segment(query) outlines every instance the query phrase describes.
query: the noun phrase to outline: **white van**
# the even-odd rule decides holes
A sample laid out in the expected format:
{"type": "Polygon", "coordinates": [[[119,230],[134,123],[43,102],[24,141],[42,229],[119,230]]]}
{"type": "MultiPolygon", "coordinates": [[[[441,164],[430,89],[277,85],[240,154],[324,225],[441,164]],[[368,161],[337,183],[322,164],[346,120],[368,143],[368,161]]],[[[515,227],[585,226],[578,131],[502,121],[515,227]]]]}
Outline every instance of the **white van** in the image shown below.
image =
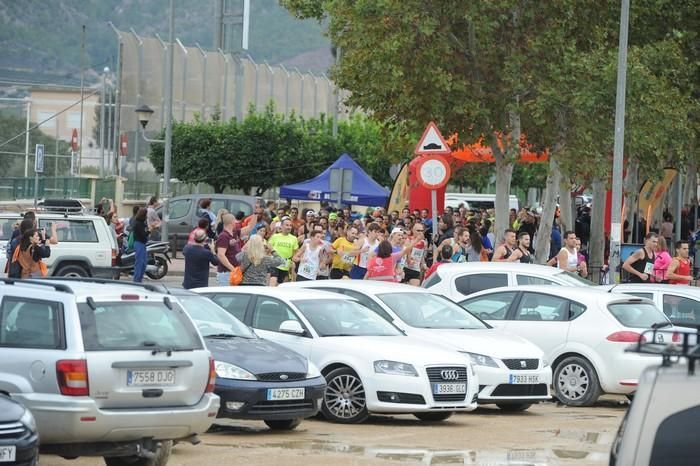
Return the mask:
{"type": "MultiPolygon", "coordinates": [[[[496,194],[462,193],[445,193],[445,207],[458,208],[460,204],[464,204],[465,207],[469,209],[493,209],[495,205],[496,194]]],[[[509,209],[519,210],[519,203],[518,198],[514,195],[509,195],[509,209]]]]}

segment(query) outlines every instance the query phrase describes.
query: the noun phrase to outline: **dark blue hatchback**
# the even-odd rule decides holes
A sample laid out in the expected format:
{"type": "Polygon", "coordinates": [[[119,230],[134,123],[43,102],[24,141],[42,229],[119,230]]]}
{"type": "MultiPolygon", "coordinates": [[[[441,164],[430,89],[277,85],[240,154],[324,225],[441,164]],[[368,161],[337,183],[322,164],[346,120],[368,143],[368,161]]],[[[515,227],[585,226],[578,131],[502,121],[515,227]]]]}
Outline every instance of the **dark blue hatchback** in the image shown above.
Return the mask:
{"type": "Polygon", "coordinates": [[[190,292],[170,290],[196,324],[215,360],[216,378],[215,392],[222,399],[218,417],[263,420],[271,429],[288,430],[297,427],[303,418],[314,416],[318,412],[326,384],[318,369],[303,356],[275,343],[257,337],[249,328],[216,304],[207,298],[190,292]]]}
{"type": "Polygon", "coordinates": [[[22,405],[4,395],[0,395],[0,464],[7,464],[21,466],[32,466],[37,465],[39,441],[36,424],[31,413],[22,405]]]}

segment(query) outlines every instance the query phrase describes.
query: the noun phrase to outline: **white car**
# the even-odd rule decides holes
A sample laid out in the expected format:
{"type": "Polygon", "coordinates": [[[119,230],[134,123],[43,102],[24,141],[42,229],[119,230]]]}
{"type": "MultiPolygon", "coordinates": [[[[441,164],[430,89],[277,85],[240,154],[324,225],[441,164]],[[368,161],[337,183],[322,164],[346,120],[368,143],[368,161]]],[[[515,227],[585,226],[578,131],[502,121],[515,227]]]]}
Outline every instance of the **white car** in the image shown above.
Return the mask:
{"type": "Polygon", "coordinates": [[[364,421],[370,413],[407,413],[426,421],[439,421],[449,418],[454,411],[469,411],[476,408],[478,380],[467,356],[407,336],[396,327],[355,301],[336,294],[321,291],[284,288],[239,286],[204,288],[193,290],[210,298],[254,329],[258,335],[287,347],[305,356],[319,368],[326,379],[327,385],[321,407],[323,415],[329,420],[342,423],[356,423],[364,421]]]}
{"type": "Polygon", "coordinates": [[[623,293],[650,299],[665,313],[674,324],[689,327],[700,328],[700,288],[681,285],[674,285],[650,283],[625,283],[625,284],[601,286],[601,288],[614,291],[616,293],[623,293]]]}
{"type": "Polygon", "coordinates": [[[434,293],[440,294],[458,302],[472,294],[483,290],[506,286],[527,285],[596,286],[591,282],[575,274],[557,268],[542,265],[502,262],[468,262],[442,265],[421,285],[434,293]]]}
{"type": "Polygon", "coordinates": [[[531,404],[550,399],[549,387],[552,381],[552,371],[541,350],[534,344],[522,338],[491,327],[448,299],[420,288],[399,284],[360,280],[323,280],[288,283],[282,286],[312,288],[340,293],[355,299],[361,304],[371,309],[406,332],[410,336],[447,346],[469,356],[479,379],[478,404],[495,404],[501,409],[507,411],[521,411],[527,409],[531,404]]]}
{"type": "Polygon", "coordinates": [[[574,406],[588,406],[594,404],[602,393],[631,395],[635,390],[642,370],[658,361],[648,355],[626,352],[627,347],[639,341],[642,332],[652,328],[664,328],[656,336],[662,341],[680,341],[680,336],[667,317],[649,300],[627,295],[607,292],[593,288],[538,286],[522,286],[487,290],[473,295],[459,304],[467,310],[499,328],[530,340],[541,348],[552,365],[555,396],[563,403],[574,406]]]}

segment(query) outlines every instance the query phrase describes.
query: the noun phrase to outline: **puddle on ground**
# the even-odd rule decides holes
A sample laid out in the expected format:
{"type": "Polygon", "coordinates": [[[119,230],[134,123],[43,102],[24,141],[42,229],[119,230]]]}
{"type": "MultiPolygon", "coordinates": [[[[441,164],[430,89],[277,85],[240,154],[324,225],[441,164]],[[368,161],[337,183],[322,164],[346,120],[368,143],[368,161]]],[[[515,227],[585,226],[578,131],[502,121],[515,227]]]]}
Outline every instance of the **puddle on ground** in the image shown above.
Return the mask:
{"type": "Polygon", "coordinates": [[[537,432],[543,432],[551,434],[555,437],[570,440],[574,440],[585,444],[611,445],[616,435],[616,432],[582,432],[578,430],[560,429],[552,429],[550,430],[541,430],[537,432]]]}
{"type": "MultiPolygon", "coordinates": [[[[301,452],[350,454],[367,458],[373,458],[429,465],[523,465],[541,466],[557,464],[559,459],[577,459],[605,463],[608,458],[608,453],[581,450],[553,449],[473,450],[436,450],[424,448],[384,447],[367,447],[350,445],[338,442],[319,440],[302,440],[257,444],[245,444],[227,445],[231,448],[276,448],[301,452]]],[[[596,440],[587,443],[598,443],[597,438],[596,440]]]]}

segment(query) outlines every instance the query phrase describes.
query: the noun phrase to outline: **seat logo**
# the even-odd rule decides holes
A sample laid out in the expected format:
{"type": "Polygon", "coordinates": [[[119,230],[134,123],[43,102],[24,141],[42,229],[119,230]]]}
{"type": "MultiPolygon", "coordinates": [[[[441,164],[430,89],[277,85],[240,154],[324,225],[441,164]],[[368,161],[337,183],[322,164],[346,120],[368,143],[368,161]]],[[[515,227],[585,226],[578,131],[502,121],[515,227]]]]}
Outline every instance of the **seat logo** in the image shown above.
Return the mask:
{"type": "Polygon", "coordinates": [[[278,377],[282,380],[286,380],[290,377],[286,374],[282,374],[278,377]]]}
{"type": "Polygon", "coordinates": [[[663,343],[664,341],[664,339],[663,334],[658,333],[656,336],[657,343],[663,343]]]}
{"type": "Polygon", "coordinates": [[[441,372],[441,376],[443,380],[458,380],[459,378],[459,374],[457,370],[442,370],[441,372]]]}
{"type": "Polygon", "coordinates": [[[525,360],[521,360],[520,363],[522,369],[523,367],[523,369],[527,367],[527,362],[525,360]]]}

